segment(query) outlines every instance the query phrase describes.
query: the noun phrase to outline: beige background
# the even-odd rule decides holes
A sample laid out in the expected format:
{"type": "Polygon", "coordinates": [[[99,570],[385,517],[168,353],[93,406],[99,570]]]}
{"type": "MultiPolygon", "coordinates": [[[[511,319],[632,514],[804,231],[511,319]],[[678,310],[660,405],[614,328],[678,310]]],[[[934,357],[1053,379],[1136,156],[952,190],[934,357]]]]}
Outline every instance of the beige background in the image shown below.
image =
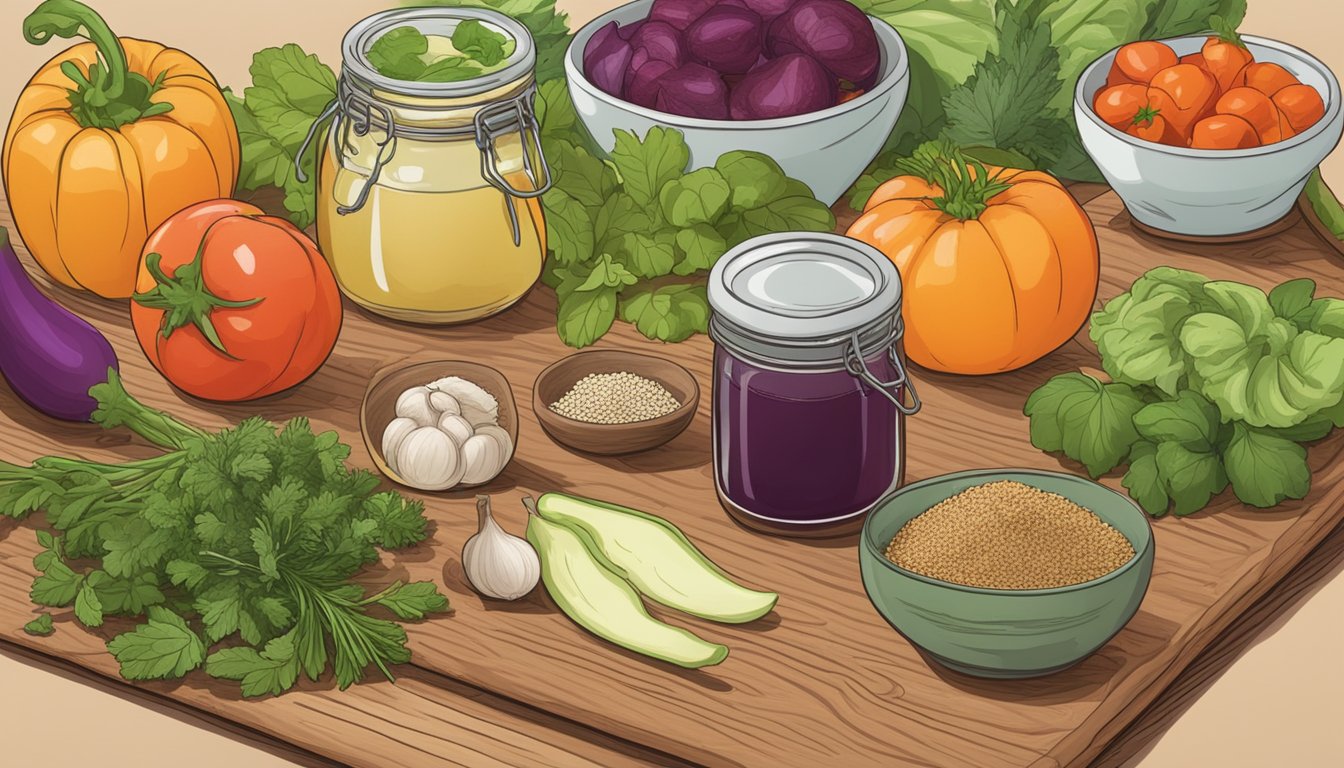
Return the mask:
{"type": "MultiPolygon", "coordinates": [[[[1344,751],[1344,653],[1344,566],[1341,562],[1324,579],[1316,592],[1270,627],[1147,753],[1134,761],[1134,768],[1262,768],[1270,765],[1315,768],[1336,765],[1344,751]]],[[[292,764],[237,741],[190,718],[119,698],[111,687],[95,686],[0,650],[0,765],[13,767],[98,765],[110,768],[176,768],[187,763],[198,768],[276,768],[292,764]]],[[[235,0],[168,4],[158,0],[92,0],[116,32],[181,47],[207,64],[223,85],[245,86],[251,51],[293,41],[335,66],[341,35],[354,21],[391,4],[391,0],[235,0]]],[[[1344,73],[1344,48],[1338,37],[1344,10],[1337,0],[1253,0],[1243,31],[1289,41],[1320,56],[1335,72],[1344,73]]],[[[29,74],[60,49],[55,42],[42,49],[24,43],[20,21],[37,0],[0,1],[0,119],[7,123],[11,106],[29,74]]],[[[559,0],[579,22],[620,0],[559,0]]],[[[1326,178],[1344,187],[1344,151],[1336,151],[1324,164],[1326,178]]]]}

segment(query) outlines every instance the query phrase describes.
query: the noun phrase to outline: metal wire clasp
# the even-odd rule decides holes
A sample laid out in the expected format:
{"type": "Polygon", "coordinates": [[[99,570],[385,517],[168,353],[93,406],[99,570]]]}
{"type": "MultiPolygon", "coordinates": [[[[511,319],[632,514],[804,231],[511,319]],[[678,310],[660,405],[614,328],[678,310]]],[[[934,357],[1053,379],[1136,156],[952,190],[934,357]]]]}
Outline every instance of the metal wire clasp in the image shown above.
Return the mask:
{"type": "Polygon", "coordinates": [[[514,246],[520,245],[520,225],[515,207],[509,197],[529,199],[542,196],[552,186],[552,176],[541,146],[538,123],[533,109],[534,85],[515,98],[482,107],[474,117],[476,143],[480,151],[482,177],[505,194],[505,204],[509,214],[514,246]],[[519,189],[502,174],[498,165],[499,158],[495,146],[496,138],[517,129],[520,137],[523,168],[531,184],[532,189],[519,189]]]}
{"type": "Polygon", "coordinates": [[[881,381],[871,372],[859,351],[861,349],[858,332],[854,331],[845,350],[845,368],[853,375],[857,377],[891,401],[900,412],[906,415],[913,415],[922,408],[922,403],[896,351],[896,341],[892,342],[887,351],[891,362],[897,374],[897,378],[889,382],[881,381]],[[909,391],[911,405],[907,406],[899,395],[903,391],[909,391]]]}

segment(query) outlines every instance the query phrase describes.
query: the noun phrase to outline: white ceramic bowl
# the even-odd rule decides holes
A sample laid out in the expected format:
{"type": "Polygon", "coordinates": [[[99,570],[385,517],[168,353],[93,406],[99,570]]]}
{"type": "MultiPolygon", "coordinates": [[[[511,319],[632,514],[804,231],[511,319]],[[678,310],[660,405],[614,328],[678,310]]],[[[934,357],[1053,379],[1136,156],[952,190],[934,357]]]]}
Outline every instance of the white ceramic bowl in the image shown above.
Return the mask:
{"type": "MultiPolygon", "coordinates": [[[[1285,141],[1250,149],[1210,150],[1168,146],[1139,139],[1110,127],[1097,116],[1092,106],[1096,93],[1102,89],[1116,53],[1114,49],[1090,65],[1080,77],[1075,91],[1074,110],[1083,146],[1136,220],[1155,229],[1184,235],[1217,236],[1247,233],[1274,223],[1289,212],[1310,173],[1338,143],[1344,122],[1339,81],[1320,60],[1291,45],[1268,39],[1245,35],[1241,36],[1256,61],[1277,63],[1320,93],[1325,105],[1325,115],[1307,130],[1285,141]]],[[[1164,40],[1180,57],[1200,50],[1207,36],[1191,36],[1164,40]]]]}
{"type": "Polygon", "coordinates": [[[678,116],[642,107],[607,94],[588,81],[583,73],[582,54],[593,34],[612,20],[624,25],[647,17],[653,0],[637,0],[600,16],[576,32],[564,59],[569,91],[581,122],[604,152],[614,148],[614,130],[628,130],[642,138],[652,126],[663,126],[681,130],[690,149],[691,169],[713,165],[719,156],[732,150],[755,150],[774,158],[789,176],[807,183],[816,197],[829,205],[837,200],[861,174],[883,146],[904,106],[910,82],[907,52],[902,39],[892,27],[879,19],[872,20],[882,52],[881,75],[875,86],[857,98],[825,110],[794,117],[752,121],[710,120],[678,116]]]}

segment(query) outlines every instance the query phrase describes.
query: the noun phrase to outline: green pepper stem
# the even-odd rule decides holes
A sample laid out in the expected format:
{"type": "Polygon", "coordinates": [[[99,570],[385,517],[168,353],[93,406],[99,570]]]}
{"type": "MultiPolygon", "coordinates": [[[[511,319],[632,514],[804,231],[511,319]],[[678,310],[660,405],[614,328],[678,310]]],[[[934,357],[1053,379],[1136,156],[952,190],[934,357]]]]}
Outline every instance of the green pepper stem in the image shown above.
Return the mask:
{"type": "Polygon", "coordinates": [[[54,36],[69,39],[84,37],[93,42],[104,64],[102,73],[95,73],[91,67],[84,85],[98,94],[99,101],[104,104],[120,98],[124,91],[129,70],[127,57],[121,42],[97,12],[77,0],[45,0],[24,20],[23,33],[29,44],[43,45],[54,36]]]}

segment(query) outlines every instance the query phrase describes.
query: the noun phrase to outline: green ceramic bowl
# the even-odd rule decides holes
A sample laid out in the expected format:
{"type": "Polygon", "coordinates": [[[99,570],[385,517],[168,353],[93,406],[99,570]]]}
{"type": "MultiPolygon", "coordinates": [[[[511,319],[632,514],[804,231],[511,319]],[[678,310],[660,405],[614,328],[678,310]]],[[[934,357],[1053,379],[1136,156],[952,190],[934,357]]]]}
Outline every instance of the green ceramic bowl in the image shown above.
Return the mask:
{"type": "Polygon", "coordinates": [[[862,578],[868,596],[881,615],[905,637],[943,665],[963,673],[987,678],[1024,678],[1052,673],[1074,665],[1107,643],[1137,611],[1151,578],[1155,545],[1146,515],[1126,497],[1081,476],[1032,470],[974,470],[932,478],[898,489],[881,502],[866,520],[859,549],[862,578]],[[1128,538],[1137,554],[1122,567],[1095,580],[1066,587],[1032,590],[999,590],[965,586],[926,577],[898,567],[885,557],[885,549],[900,528],[932,506],[972,486],[1003,480],[1014,480],[1064,497],[1092,511],[1128,538]]]}

